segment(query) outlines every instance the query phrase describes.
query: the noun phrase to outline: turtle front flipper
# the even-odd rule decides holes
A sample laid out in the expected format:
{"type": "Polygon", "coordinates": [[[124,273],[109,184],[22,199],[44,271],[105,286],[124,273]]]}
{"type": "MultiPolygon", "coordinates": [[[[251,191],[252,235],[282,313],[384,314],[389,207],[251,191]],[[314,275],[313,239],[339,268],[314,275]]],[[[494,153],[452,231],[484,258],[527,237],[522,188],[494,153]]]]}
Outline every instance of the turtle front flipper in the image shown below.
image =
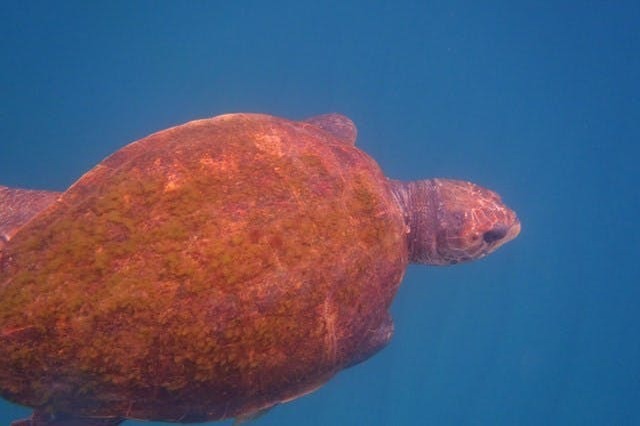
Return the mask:
{"type": "Polygon", "coordinates": [[[390,315],[387,312],[381,323],[376,327],[370,330],[363,338],[359,346],[360,350],[358,354],[352,358],[350,363],[345,366],[345,368],[349,368],[366,360],[384,348],[388,343],[390,341],[394,331],[394,326],[393,321],[390,315]]]}
{"type": "Polygon", "coordinates": [[[36,214],[45,209],[55,201],[61,194],[56,192],[37,190],[30,190],[11,188],[0,186],[0,253],[4,246],[20,228],[32,219],[36,214]]]}
{"type": "Polygon", "coordinates": [[[12,422],[10,426],[117,426],[125,420],[121,418],[86,418],[75,417],[63,414],[53,414],[36,409],[30,418],[19,420],[12,422]]]}
{"type": "Polygon", "coordinates": [[[313,125],[331,134],[349,145],[355,145],[357,134],[357,129],[352,120],[345,116],[335,113],[329,113],[304,119],[303,121],[313,125]]]}

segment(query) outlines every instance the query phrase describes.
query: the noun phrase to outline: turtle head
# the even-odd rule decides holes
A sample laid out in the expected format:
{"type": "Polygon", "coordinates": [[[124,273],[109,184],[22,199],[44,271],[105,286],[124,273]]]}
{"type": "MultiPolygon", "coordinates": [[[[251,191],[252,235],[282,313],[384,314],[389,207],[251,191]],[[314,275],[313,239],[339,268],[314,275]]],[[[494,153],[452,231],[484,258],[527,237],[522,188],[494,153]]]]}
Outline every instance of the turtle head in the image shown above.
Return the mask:
{"type": "Polygon", "coordinates": [[[469,182],[449,179],[430,179],[418,181],[408,182],[391,181],[392,189],[397,200],[404,212],[405,220],[409,229],[408,238],[409,260],[414,263],[441,265],[448,265],[481,258],[492,252],[505,243],[515,238],[520,233],[520,223],[515,213],[504,204],[496,193],[469,182]]]}

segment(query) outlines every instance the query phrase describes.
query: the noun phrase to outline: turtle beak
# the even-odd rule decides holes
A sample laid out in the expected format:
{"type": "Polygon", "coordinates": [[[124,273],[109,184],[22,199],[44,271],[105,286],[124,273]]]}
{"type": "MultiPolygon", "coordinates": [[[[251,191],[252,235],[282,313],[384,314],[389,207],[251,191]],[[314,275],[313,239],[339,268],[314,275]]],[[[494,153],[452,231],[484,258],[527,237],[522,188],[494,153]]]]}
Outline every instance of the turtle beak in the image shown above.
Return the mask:
{"type": "Polygon", "coordinates": [[[509,221],[488,231],[483,235],[483,239],[489,248],[488,253],[492,252],[504,244],[516,238],[519,234],[521,230],[521,224],[515,213],[511,212],[510,211],[512,219],[509,221]]]}
{"type": "Polygon", "coordinates": [[[511,240],[517,237],[519,234],[521,230],[521,224],[518,218],[516,216],[515,221],[507,235],[507,240],[511,240]]]}
{"type": "Polygon", "coordinates": [[[513,222],[510,227],[507,228],[505,236],[502,239],[500,243],[500,245],[501,245],[514,239],[518,236],[521,230],[521,224],[518,218],[517,218],[514,213],[514,217],[513,222]]]}

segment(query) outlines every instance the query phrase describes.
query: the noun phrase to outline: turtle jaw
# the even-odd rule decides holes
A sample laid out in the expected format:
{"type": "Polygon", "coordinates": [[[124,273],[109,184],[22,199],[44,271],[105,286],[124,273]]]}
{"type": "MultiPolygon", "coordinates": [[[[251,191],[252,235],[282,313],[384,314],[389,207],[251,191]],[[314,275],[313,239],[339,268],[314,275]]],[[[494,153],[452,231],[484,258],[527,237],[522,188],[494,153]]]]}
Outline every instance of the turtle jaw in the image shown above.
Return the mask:
{"type": "MultiPolygon", "coordinates": [[[[521,230],[521,224],[519,220],[516,215],[513,220],[513,224],[507,229],[505,236],[500,239],[495,245],[492,250],[494,250],[506,243],[516,238],[519,234],[521,230]]],[[[515,216],[515,213],[512,214],[515,216]]]]}
{"type": "MultiPolygon", "coordinates": [[[[510,219],[509,220],[510,224],[506,225],[499,225],[498,227],[488,231],[483,234],[483,238],[484,246],[481,254],[474,258],[481,258],[493,252],[506,243],[516,238],[519,234],[521,230],[521,223],[513,211],[509,210],[508,211],[510,219]]],[[[468,260],[473,260],[473,258],[468,260]]]]}

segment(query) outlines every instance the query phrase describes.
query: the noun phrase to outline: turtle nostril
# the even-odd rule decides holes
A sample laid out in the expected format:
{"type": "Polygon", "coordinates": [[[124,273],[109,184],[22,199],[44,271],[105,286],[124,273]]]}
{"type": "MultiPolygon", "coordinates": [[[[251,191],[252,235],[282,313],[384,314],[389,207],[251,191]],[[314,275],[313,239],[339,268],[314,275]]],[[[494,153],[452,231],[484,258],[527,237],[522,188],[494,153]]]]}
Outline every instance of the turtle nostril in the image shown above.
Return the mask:
{"type": "Polygon", "coordinates": [[[483,234],[483,240],[487,243],[492,243],[501,239],[507,234],[507,228],[505,227],[497,227],[488,231],[483,234]]]}

